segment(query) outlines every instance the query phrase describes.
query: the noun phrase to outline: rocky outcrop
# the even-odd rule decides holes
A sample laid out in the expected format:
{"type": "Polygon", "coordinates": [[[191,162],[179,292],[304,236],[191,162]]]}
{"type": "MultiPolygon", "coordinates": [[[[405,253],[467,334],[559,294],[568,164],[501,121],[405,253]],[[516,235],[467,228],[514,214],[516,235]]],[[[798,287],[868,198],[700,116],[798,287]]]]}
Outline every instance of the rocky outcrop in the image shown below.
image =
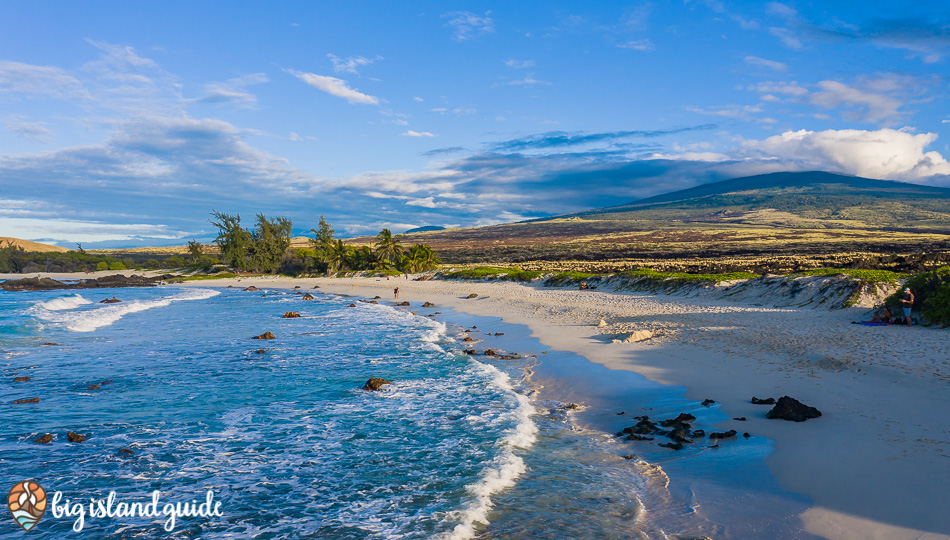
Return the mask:
{"type": "Polygon", "coordinates": [[[71,431],[67,432],[67,441],[74,443],[82,443],[86,439],[86,435],[81,435],[71,431]]]}
{"type": "Polygon", "coordinates": [[[721,439],[734,438],[737,434],[737,430],[729,430],[725,432],[715,432],[710,434],[709,437],[711,439],[721,439]]]}
{"type": "Polygon", "coordinates": [[[395,306],[400,307],[406,307],[411,305],[410,302],[406,301],[401,302],[397,303],[396,302],[395,306]]]}
{"type": "Polygon", "coordinates": [[[427,301],[421,306],[424,308],[431,308],[436,307],[436,305],[432,303],[427,301]]]}
{"type": "Polygon", "coordinates": [[[49,278],[39,278],[33,277],[16,280],[10,280],[0,283],[0,289],[7,291],[36,291],[66,289],[120,288],[127,287],[143,287],[159,285],[162,281],[177,277],[173,275],[166,275],[155,277],[148,277],[136,275],[128,276],[118,274],[92,279],[81,280],[77,283],[66,283],[49,278]]]}
{"type": "Polygon", "coordinates": [[[820,417],[822,414],[818,409],[804,404],[795,399],[788,396],[784,396],[779,398],[774,407],[766,414],[766,418],[773,419],[781,419],[789,421],[802,422],[808,419],[820,417]]]}
{"type": "Polygon", "coordinates": [[[257,287],[252,285],[245,288],[243,291],[247,291],[252,292],[258,291],[262,290],[257,287]]]}
{"type": "Polygon", "coordinates": [[[391,384],[391,382],[381,378],[372,377],[365,384],[362,389],[366,391],[379,391],[383,385],[391,384]]]}
{"type": "Polygon", "coordinates": [[[265,340],[269,340],[276,339],[276,336],[272,333],[270,331],[266,331],[266,332],[258,336],[253,337],[252,339],[265,340]]]}
{"type": "Polygon", "coordinates": [[[302,300],[314,300],[315,298],[312,294],[308,293],[302,296],[302,300]]]}
{"type": "Polygon", "coordinates": [[[465,299],[473,299],[478,297],[478,294],[474,293],[471,293],[471,294],[465,297],[465,299]]]}
{"type": "Polygon", "coordinates": [[[760,399],[754,396],[750,399],[752,404],[761,405],[774,405],[777,401],[773,398],[760,399]]]}
{"type": "Polygon", "coordinates": [[[40,444],[49,444],[51,443],[53,438],[52,434],[48,433],[46,434],[41,436],[33,440],[33,442],[40,444]]]}
{"type": "Polygon", "coordinates": [[[99,302],[99,303],[104,304],[110,304],[119,303],[123,302],[114,296],[110,299],[104,299],[99,302]]]}
{"type": "Polygon", "coordinates": [[[288,319],[293,318],[299,318],[301,317],[300,313],[291,311],[287,311],[289,312],[285,312],[282,316],[282,318],[288,319]]]}
{"type": "Polygon", "coordinates": [[[40,398],[36,397],[33,398],[28,398],[16,400],[13,401],[12,404],[40,403],[40,398]]]}
{"type": "Polygon", "coordinates": [[[14,377],[14,382],[26,382],[31,380],[31,377],[27,376],[16,376],[18,377],[14,377]]]}

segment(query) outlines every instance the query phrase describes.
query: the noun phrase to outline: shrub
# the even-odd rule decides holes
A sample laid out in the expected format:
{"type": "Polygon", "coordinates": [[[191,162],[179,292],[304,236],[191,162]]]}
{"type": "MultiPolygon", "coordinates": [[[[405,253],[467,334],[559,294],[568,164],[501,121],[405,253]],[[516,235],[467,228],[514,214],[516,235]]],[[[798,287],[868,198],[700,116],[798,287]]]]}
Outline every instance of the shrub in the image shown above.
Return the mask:
{"type": "Polygon", "coordinates": [[[123,270],[127,269],[126,265],[119,261],[115,261],[108,264],[108,270],[123,270]]]}
{"type": "Polygon", "coordinates": [[[97,262],[96,269],[98,271],[107,270],[109,269],[109,265],[106,261],[102,261],[98,263],[97,262]]]}

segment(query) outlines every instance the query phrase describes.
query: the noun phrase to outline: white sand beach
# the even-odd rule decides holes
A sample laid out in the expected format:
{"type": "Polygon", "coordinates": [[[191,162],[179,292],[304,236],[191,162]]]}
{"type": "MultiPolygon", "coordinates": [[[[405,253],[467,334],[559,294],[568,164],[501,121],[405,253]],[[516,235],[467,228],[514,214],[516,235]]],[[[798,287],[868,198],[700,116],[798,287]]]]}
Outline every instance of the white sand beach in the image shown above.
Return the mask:
{"type": "Polygon", "coordinates": [[[788,309],[701,298],[590,290],[543,288],[536,285],[373,278],[296,279],[275,277],[188,282],[195,286],[319,287],[324,292],[393,299],[393,288],[399,286],[399,299],[415,306],[427,301],[473,315],[499,317],[506,322],[526,325],[543,344],[557,350],[571,351],[613,370],[632,370],[660,383],[686,386],[688,399],[714,399],[729,417],[748,417],[747,421],[726,420],[715,429],[745,431],[774,440],[774,453],[765,461],[782,488],[810,497],[815,504],[801,515],[803,529],[830,539],[950,539],[950,406],[950,329],[894,326],[872,328],[849,323],[867,318],[867,309],[788,309]],[[824,416],[801,423],[765,419],[766,406],[750,404],[751,396],[777,398],[787,394],[821,410],[824,416]],[[638,343],[614,343],[614,336],[637,330],[649,330],[655,337],[638,343]],[[608,325],[596,325],[602,316],[608,325]]]}
{"type": "Polygon", "coordinates": [[[950,389],[950,330],[917,327],[866,327],[849,323],[866,317],[866,308],[840,310],[771,308],[747,304],[671,296],[545,288],[512,283],[482,283],[369,278],[317,279],[251,278],[230,284],[285,287],[318,285],[326,292],[392,299],[394,286],[400,289],[399,299],[417,305],[427,301],[474,315],[499,317],[507,322],[527,325],[542,343],[555,349],[571,351],[611,369],[636,371],[658,382],[688,387],[687,397],[699,400],[714,398],[730,417],[748,417],[748,422],[725,421],[716,428],[752,432],[775,440],[775,451],[766,462],[783,488],[811,497],[815,504],[801,516],[805,530],[831,539],[941,539],[950,537],[950,486],[950,407],[946,407],[950,389]],[[763,397],[791,396],[822,410],[823,417],[799,423],[763,418],[769,408],[749,403],[752,395],[763,397]],[[635,330],[651,330],[656,338],[637,343],[612,343],[613,336],[635,330]],[[597,327],[601,316],[609,325],[597,327]]]}

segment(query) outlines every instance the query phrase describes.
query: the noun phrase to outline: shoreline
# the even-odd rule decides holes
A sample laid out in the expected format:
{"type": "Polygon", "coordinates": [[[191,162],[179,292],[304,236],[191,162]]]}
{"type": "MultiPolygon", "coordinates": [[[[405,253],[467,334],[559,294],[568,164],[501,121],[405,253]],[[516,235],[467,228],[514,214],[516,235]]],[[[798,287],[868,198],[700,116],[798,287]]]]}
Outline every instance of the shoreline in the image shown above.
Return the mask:
{"type": "MultiPolygon", "coordinates": [[[[764,461],[781,488],[810,498],[814,503],[801,514],[802,530],[827,538],[932,539],[950,536],[950,520],[945,511],[946,489],[942,481],[950,476],[950,418],[945,403],[950,377],[944,351],[950,338],[946,330],[896,327],[865,327],[848,323],[863,318],[865,309],[838,310],[771,308],[740,303],[637,293],[549,289],[511,283],[387,280],[383,278],[306,278],[260,277],[188,282],[179,285],[206,287],[249,286],[284,288],[319,286],[325,292],[392,299],[392,287],[400,287],[400,301],[429,302],[471,315],[497,317],[505,322],[524,325],[540,343],[558,351],[569,351],[610,370],[637,372],[652,381],[685,387],[684,397],[695,401],[712,398],[727,418],[748,417],[746,422],[727,419],[715,424],[716,429],[746,431],[774,442],[774,451],[764,461]],[[820,409],[824,417],[800,423],[763,419],[768,407],[749,404],[750,397],[791,396],[820,409]],[[656,337],[641,343],[612,343],[610,339],[620,333],[647,329],[656,337]],[[601,316],[607,317],[607,328],[594,326],[601,316]]],[[[698,489],[701,485],[680,485],[690,480],[672,475],[671,488],[698,489]]],[[[618,400],[616,410],[632,409],[618,400]]]]}

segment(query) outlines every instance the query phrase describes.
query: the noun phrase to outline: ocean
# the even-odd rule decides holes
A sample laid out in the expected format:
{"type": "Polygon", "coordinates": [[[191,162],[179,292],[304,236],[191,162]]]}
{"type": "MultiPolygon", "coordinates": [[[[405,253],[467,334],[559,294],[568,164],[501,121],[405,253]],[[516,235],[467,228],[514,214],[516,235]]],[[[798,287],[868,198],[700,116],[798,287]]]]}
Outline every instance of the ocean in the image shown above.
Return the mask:
{"type": "MultiPolygon", "coordinates": [[[[666,473],[610,433],[626,420],[593,404],[573,408],[563,399],[587,383],[638,390],[643,407],[703,409],[681,397],[682,389],[663,387],[632,373],[564,376],[566,368],[587,360],[542,347],[525,328],[436,308],[407,307],[303,290],[168,287],[0,293],[0,383],[5,421],[0,429],[0,469],[6,485],[30,479],[42,486],[51,501],[58,492],[60,517],[50,508],[29,535],[36,538],[61,538],[72,533],[80,515],[62,510],[85,508],[82,533],[94,538],[305,538],[347,539],[586,538],[678,538],[723,533],[722,526],[698,515],[695,500],[671,494],[666,473]],[[219,502],[220,515],[180,516],[168,532],[168,515],[95,515],[98,502],[113,492],[115,503],[149,503],[157,490],[165,503],[219,502]],[[464,354],[464,349],[490,347],[521,356],[513,359],[464,354]],[[372,376],[393,381],[377,393],[361,389],[372,376]],[[67,441],[69,431],[86,436],[83,442],[67,441]],[[276,340],[250,339],[271,331],[276,340]],[[300,318],[281,318],[286,311],[299,312],[300,318]],[[49,445],[33,441],[51,433],[49,445]],[[115,295],[122,303],[98,303],[115,295]],[[315,300],[302,300],[303,292],[315,293],[315,300]],[[33,397],[40,402],[12,404],[33,397]]],[[[0,528],[0,536],[22,534],[12,519],[0,528]]]]}

